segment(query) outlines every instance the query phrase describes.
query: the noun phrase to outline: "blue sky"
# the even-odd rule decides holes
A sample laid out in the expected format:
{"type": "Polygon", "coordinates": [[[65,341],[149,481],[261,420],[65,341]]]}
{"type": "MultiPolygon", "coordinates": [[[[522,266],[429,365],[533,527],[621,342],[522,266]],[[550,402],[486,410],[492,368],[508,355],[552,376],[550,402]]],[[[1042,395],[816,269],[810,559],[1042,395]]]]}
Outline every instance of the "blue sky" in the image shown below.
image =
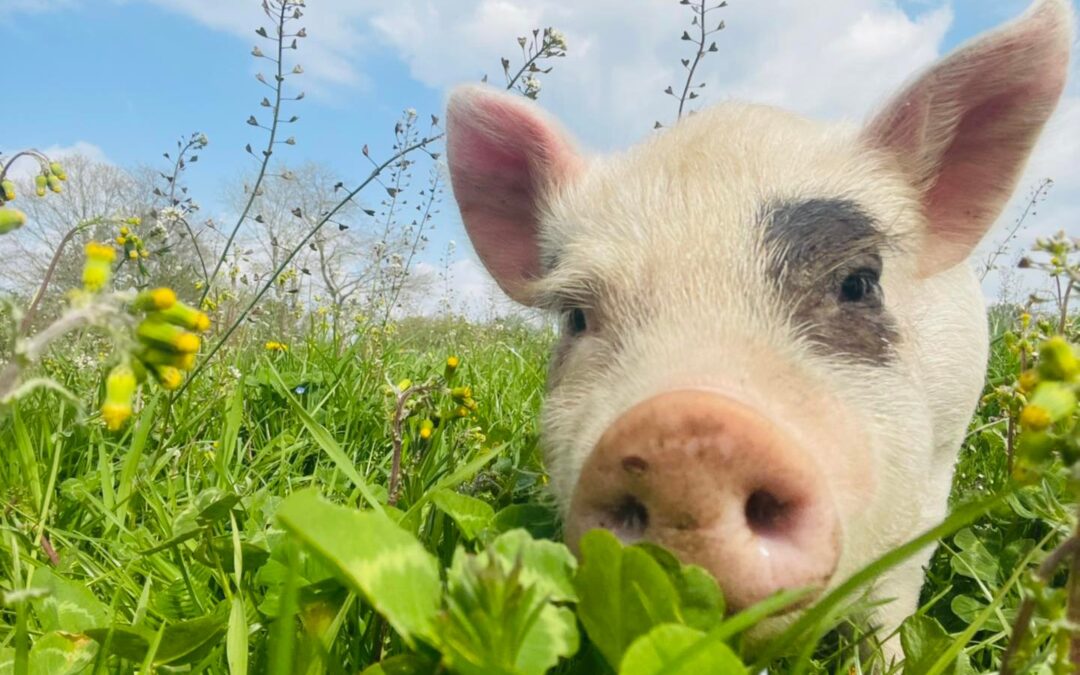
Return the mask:
{"type": "MultiPolygon", "coordinates": [[[[309,36],[296,57],[307,73],[295,81],[308,95],[290,109],[302,118],[291,130],[299,145],[281,148],[280,156],[292,164],[314,159],[332,166],[348,182],[367,173],[359,148],[369,143],[375,156],[384,156],[395,121],[405,107],[439,115],[448,86],[488,73],[501,77],[498,56],[516,54],[515,38],[535,26],[554,25],[568,34],[569,55],[545,81],[541,98],[590,149],[615,149],[644,136],[655,118],[671,114],[662,87],[677,77],[677,60],[686,45],[676,39],[687,17],[675,0],[595,0],[583,4],[551,0],[312,0],[306,20],[309,36]]],[[[242,151],[246,142],[258,147],[264,136],[244,123],[266,91],[253,77],[260,63],[250,56],[259,19],[258,0],[3,0],[8,9],[0,15],[0,42],[10,56],[4,86],[19,103],[0,112],[0,150],[94,145],[107,160],[122,166],[158,162],[179,136],[198,129],[212,141],[187,180],[209,215],[224,215],[220,186],[254,163],[242,151]]],[[[706,103],[732,96],[788,105],[814,116],[859,119],[910,73],[961,42],[1023,10],[1025,0],[732,0],[719,55],[706,62],[706,103]]],[[[449,203],[426,259],[437,260],[446,241],[466,239],[449,203]]],[[[1063,199],[1062,217],[1080,215],[1080,191],[1063,199]]]]}

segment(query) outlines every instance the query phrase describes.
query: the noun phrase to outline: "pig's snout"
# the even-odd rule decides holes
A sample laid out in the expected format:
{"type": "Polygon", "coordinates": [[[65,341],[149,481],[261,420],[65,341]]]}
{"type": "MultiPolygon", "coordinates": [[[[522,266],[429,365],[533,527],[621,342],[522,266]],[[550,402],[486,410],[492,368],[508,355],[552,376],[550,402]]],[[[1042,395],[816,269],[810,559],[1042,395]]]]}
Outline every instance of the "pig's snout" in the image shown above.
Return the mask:
{"type": "Polygon", "coordinates": [[[611,530],[627,543],[644,539],[668,547],[685,562],[703,566],[719,580],[730,608],[742,609],[783,588],[824,587],[835,571],[840,550],[839,526],[833,501],[820,471],[798,440],[743,403],[711,392],[689,390],[666,393],[639,404],[612,423],[587,459],[574,492],[566,528],[569,542],[575,547],[584,533],[597,527],[611,530]]]}

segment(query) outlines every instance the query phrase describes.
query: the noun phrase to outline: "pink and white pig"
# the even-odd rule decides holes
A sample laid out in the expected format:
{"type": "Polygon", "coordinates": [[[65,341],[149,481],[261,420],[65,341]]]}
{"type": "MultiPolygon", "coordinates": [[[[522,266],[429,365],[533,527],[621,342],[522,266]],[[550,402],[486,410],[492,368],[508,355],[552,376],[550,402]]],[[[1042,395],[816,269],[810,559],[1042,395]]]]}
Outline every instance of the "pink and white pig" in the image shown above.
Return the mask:
{"type": "MultiPolygon", "coordinates": [[[[1067,0],[1039,0],[1023,17],[959,49],[914,80],[862,128],[823,125],[771,107],[726,103],[692,116],[625,153],[584,157],[560,128],[531,102],[481,86],[462,86],[451,94],[448,113],[448,160],[454,193],[475,251],[503,290],[514,300],[561,316],[561,337],[553,354],[541,432],[546,461],[571,546],[590,528],[608,528],[625,541],[653,540],[716,575],[733,611],[787,587],[832,588],[884,553],[943,520],[957,454],[983,385],[988,339],[982,290],[965,260],[1002,212],[1065,85],[1073,32],[1073,13],[1067,0]]],[[[930,549],[879,579],[869,593],[882,606],[867,620],[889,634],[916,606],[930,549]]],[[[760,628],[762,637],[782,625],[783,616],[760,628]]]]}

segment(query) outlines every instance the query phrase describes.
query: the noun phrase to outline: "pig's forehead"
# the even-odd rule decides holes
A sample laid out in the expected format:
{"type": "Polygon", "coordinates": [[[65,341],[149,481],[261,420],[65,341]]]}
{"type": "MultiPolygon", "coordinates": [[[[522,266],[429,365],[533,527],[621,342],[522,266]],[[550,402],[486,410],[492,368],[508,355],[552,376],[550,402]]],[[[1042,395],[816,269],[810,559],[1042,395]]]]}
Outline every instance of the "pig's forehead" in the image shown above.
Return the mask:
{"type": "Polygon", "coordinates": [[[780,212],[790,238],[827,236],[834,245],[843,246],[853,235],[871,228],[889,239],[898,240],[919,226],[915,194],[889,162],[858,144],[856,128],[819,124],[769,107],[726,104],[693,116],[672,129],[622,154],[595,159],[583,177],[550,205],[548,242],[551,255],[572,254],[574,249],[591,254],[604,250],[630,253],[635,247],[657,252],[664,249],[697,250],[709,257],[744,256],[761,246],[780,212]]]}

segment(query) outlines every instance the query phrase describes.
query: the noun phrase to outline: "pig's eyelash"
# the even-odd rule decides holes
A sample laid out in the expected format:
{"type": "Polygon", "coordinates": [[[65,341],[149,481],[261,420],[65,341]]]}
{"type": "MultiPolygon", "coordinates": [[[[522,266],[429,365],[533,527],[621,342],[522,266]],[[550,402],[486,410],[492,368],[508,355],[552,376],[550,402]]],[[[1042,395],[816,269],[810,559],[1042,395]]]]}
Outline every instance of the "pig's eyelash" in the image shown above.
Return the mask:
{"type": "Polygon", "coordinates": [[[546,278],[535,282],[533,288],[534,292],[533,299],[536,307],[553,312],[563,312],[569,309],[578,308],[588,310],[594,309],[595,299],[598,295],[598,290],[595,285],[584,279],[576,278],[567,278],[557,279],[553,274],[546,278]]]}
{"type": "Polygon", "coordinates": [[[594,305],[593,294],[583,289],[561,289],[556,291],[541,293],[536,299],[536,305],[541,308],[552,312],[563,313],[575,309],[592,310],[594,305]]]}

